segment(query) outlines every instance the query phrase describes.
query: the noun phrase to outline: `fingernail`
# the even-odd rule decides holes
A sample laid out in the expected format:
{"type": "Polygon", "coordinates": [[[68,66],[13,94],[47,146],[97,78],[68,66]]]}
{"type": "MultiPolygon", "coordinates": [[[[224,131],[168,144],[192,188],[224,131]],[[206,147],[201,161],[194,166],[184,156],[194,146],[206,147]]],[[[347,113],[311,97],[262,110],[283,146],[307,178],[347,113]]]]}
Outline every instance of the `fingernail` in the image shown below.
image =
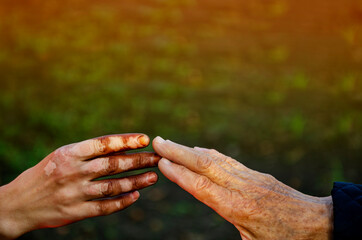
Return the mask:
{"type": "Polygon", "coordinates": [[[149,144],[150,139],[149,138],[147,135],[142,135],[138,137],[138,142],[142,145],[144,146],[149,144]]]}
{"type": "Polygon", "coordinates": [[[159,163],[159,168],[160,170],[167,178],[172,179],[176,179],[177,177],[175,175],[175,169],[172,164],[168,159],[162,158],[160,162],[162,164],[160,165],[159,163]]]}
{"type": "Polygon", "coordinates": [[[140,193],[138,191],[134,191],[132,194],[132,197],[135,202],[140,196],[140,193]]]}
{"type": "Polygon", "coordinates": [[[161,162],[162,160],[163,164],[170,166],[168,165],[171,165],[171,162],[167,159],[163,158],[159,161],[161,162]]]}
{"type": "Polygon", "coordinates": [[[147,176],[147,182],[153,184],[157,182],[157,177],[158,179],[157,174],[153,173],[155,174],[151,174],[147,176]]]}
{"type": "Polygon", "coordinates": [[[165,141],[162,137],[158,136],[155,138],[155,141],[161,144],[165,142],[165,141]]]}

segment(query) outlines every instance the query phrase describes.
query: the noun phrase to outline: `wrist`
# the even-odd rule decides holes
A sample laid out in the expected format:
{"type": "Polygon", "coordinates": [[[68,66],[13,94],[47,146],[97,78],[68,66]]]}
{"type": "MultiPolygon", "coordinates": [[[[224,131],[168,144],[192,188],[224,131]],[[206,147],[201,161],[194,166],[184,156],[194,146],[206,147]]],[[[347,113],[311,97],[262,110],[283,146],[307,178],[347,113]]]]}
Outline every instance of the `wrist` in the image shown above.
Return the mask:
{"type": "Polygon", "coordinates": [[[320,198],[323,203],[325,216],[324,215],[325,227],[326,225],[325,230],[327,233],[328,234],[328,238],[326,239],[332,239],[334,225],[333,220],[333,201],[331,196],[327,197],[320,198]]]}
{"type": "Polygon", "coordinates": [[[328,197],[322,197],[317,199],[319,200],[315,203],[315,207],[311,209],[314,213],[314,216],[311,222],[310,229],[312,234],[311,238],[315,239],[328,240],[332,239],[333,227],[333,204],[332,197],[330,196],[328,197]]]}
{"type": "Polygon", "coordinates": [[[18,237],[27,232],[24,222],[25,218],[19,217],[20,209],[16,207],[16,198],[17,194],[12,191],[11,183],[0,187],[0,239],[14,239],[18,237]]]}

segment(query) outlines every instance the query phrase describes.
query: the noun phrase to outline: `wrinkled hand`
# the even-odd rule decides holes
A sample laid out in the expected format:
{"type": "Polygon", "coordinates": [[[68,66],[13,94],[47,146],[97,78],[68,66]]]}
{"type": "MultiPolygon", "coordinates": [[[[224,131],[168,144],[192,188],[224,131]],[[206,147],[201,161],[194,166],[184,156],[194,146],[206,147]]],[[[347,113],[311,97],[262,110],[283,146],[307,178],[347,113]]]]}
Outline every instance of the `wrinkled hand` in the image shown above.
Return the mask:
{"type": "Polygon", "coordinates": [[[105,215],[124,209],[133,203],[139,198],[139,194],[136,190],[152,185],[157,181],[157,175],[153,172],[122,178],[93,181],[95,179],[105,176],[117,174],[129,170],[156,166],[160,157],[153,153],[137,153],[131,154],[119,153],[123,151],[146,147],[149,143],[149,138],[142,134],[124,134],[100,137],[61,147],[49,155],[35,166],[22,173],[14,181],[0,188],[0,239],[15,238],[29,231],[40,228],[57,227],[90,217],[105,215]]]}
{"type": "Polygon", "coordinates": [[[214,150],[186,147],[158,137],[153,142],[153,146],[156,152],[163,157],[159,163],[159,168],[166,177],[190,193],[196,198],[213,209],[224,218],[235,226],[240,232],[242,239],[299,239],[331,239],[332,223],[332,202],[331,197],[319,198],[306,195],[295,190],[278,181],[272,176],[254,171],[246,167],[237,161],[214,150]]]}

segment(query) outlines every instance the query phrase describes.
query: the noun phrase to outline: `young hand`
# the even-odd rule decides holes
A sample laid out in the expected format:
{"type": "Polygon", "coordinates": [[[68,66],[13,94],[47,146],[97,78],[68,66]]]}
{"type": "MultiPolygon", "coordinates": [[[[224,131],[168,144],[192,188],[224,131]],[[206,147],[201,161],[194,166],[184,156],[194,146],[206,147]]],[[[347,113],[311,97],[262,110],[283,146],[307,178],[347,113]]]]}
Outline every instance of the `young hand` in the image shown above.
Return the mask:
{"type": "Polygon", "coordinates": [[[128,177],[94,181],[95,179],[105,176],[112,175],[131,170],[156,166],[160,157],[153,153],[141,153],[127,154],[122,151],[146,147],[149,143],[149,138],[143,134],[122,134],[105,136],[61,147],[49,155],[35,166],[25,171],[10,183],[0,188],[0,239],[12,239],[34,229],[56,227],[91,217],[110,214],[128,207],[140,197],[137,190],[154,184],[157,180],[156,173],[150,172],[128,177]]]}

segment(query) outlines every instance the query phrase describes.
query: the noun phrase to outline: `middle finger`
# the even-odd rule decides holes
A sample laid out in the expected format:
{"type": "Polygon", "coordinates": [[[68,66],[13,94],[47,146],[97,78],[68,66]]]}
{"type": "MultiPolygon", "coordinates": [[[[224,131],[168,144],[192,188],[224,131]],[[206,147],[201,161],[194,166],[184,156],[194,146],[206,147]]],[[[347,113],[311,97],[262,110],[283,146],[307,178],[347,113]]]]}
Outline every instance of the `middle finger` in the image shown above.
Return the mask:
{"type": "Polygon", "coordinates": [[[142,152],[144,153],[125,154],[110,156],[103,157],[88,161],[82,166],[82,172],[86,175],[90,177],[90,179],[94,179],[105,176],[113,175],[127,171],[157,166],[159,159],[160,161],[160,156],[154,153],[142,152]]]}
{"type": "Polygon", "coordinates": [[[167,140],[166,141],[159,137],[158,137],[153,140],[153,146],[156,152],[163,157],[168,159],[178,164],[183,166],[196,173],[203,175],[207,177],[216,183],[226,186],[232,181],[238,180],[229,172],[216,163],[213,158],[208,155],[204,154],[186,146],[181,145],[167,140]]]}

